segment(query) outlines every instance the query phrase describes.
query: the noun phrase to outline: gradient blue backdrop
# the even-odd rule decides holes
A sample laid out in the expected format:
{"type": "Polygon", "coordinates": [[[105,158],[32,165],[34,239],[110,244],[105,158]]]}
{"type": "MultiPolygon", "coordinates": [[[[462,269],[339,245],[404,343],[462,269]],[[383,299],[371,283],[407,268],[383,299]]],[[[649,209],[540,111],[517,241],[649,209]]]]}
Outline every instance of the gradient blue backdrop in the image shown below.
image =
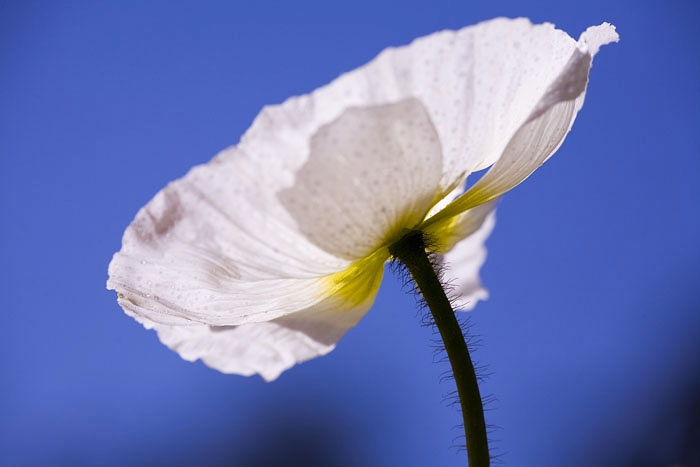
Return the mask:
{"type": "Polygon", "coordinates": [[[202,465],[465,466],[465,456],[453,447],[460,415],[444,398],[452,383],[438,381],[447,364],[434,362],[431,330],[420,327],[413,297],[401,291],[399,281],[388,275],[373,309],[330,355],[292,369],[275,382],[220,374],[199,363],[186,363],[119,310],[114,293],[105,290],[107,265],[133,215],[164,185],[238,140],[261,107],[310,90],[371,59],[380,50],[444,28],[457,28],[503,14],[553,22],[575,37],[588,26],[606,21],[616,24],[622,39],[596,56],[586,103],[567,141],[551,161],[501,201],[483,275],[492,297],[472,312],[472,332],[482,337],[475,359],[487,367],[483,393],[496,397],[487,415],[496,454],[508,466],[662,466],[673,462],[700,465],[697,446],[700,381],[699,245],[700,158],[700,14],[695,1],[443,1],[153,2],[0,2],[0,259],[1,309],[0,456],[1,465],[202,465]]]}

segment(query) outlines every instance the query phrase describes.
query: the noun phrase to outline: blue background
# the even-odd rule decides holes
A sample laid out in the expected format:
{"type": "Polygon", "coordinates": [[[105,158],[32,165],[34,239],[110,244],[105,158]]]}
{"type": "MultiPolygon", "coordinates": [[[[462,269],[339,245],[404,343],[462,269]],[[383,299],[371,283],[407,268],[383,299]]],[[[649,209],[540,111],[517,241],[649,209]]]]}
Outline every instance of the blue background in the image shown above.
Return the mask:
{"type": "Polygon", "coordinates": [[[301,1],[295,2],[0,2],[0,71],[1,309],[0,456],[1,465],[220,465],[435,466],[466,465],[459,449],[458,408],[449,406],[451,382],[438,382],[448,365],[434,361],[431,330],[421,327],[413,297],[402,291],[398,280],[388,274],[374,308],[331,354],[291,369],[275,382],[220,374],[199,363],[186,363],[121,311],[105,285],[107,265],[132,217],[163,185],[237,141],[262,106],[308,91],[369,60],[382,49],[445,28],[457,28],[496,16],[528,16],[535,22],[550,21],[576,37],[588,26],[608,20],[617,26],[622,42],[603,48],[594,63],[587,101],[561,151],[532,177],[502,199],[483,275],[492,297],[472,313],[472,332],[481,338],[475,357],[486,369],[482,392],[496,399],[488,405],[494,451],[506,466],[624,466],[699,465],[700,359],[699,237],[700,165],[700,13],[693,1],[541,1],[360,1],[342,3],[301,1]]]}

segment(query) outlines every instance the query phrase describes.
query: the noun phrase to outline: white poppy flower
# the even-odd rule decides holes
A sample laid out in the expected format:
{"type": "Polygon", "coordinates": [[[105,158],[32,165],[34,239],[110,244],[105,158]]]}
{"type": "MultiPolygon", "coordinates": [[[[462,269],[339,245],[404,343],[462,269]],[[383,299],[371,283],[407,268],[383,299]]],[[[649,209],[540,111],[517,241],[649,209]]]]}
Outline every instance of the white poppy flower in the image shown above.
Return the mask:
{"type": "Polygon", "coordinates": [[[236,147],[231,147],[161,190],[137,215],[124,234],[122,248],[110,262],[108,288],[117,291],[120,306],[147,328],[156,330],[161,341],[189,361],[200,360],[223,373],[258,374],[271,381],[292,365],[332,351],[337,341],[370,309],[380,284],[390,245],[411,229],[425,231],[436,243],[436,250],[450,263],[449,276],[467,309],[487,296],[477,274],[485,258],[484,241],[494,225],[493,200],[523,181],[561,145],[583,103],[591,61],[600,46],[619,39],[613,26],[606,23],[588,29],[577,42],[550,24],[532,25],[527,19],[498,19],[455,31],[442,31],[416,40],[408,46],[386,49],[369,63],[314,91],[262,110],[236,147]],[[478,182],[461,195],[468,174],[492,166],[478,182]]]}

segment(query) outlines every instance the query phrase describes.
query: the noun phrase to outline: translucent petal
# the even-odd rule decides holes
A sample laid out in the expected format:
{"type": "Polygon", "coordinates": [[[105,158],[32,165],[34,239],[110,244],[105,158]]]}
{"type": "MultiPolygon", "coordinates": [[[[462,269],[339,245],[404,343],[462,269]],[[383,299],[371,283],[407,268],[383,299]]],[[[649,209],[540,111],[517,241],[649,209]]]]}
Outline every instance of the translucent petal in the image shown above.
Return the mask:
{"type": "Polygon", "coordinates": [[[502,154],[491,168],[472,188],[426,222],[426,225],[445,222],[453,216],[498,197],[523,181],[550,157],[563,142],[583,104],[589,71],[592,61],[591,51],[597,51],[602,44],[618,39],[614,28],[606,23],[593,29],[589,28],[573,51],[562,71],[551,83],[531,110],[530,115],[512,136],[503,150],[502,154]]]}
{"type": "Polygon", "coordinates": [[[120,303],[130,314],[146,316],[151,320],[165,324],[189,324],[193,321],[211,325],[233,325],[266,320],[311,307],[321,299],[323,290],[317,278],[345,269],[351,264],[320,249],[299,233],[295,223],[276,199],[276,192],[291,182],[292,176],[282,157],[267,161],[233,149],[221,154],[207,165],[195,167],[185,177],[170,184],[141,209],[124,234],[121,251],[110,262],[108,287],[119,292],[120,303]]]}
{"type": "Polygon", "coordinates": [[[155,328],[161,341],[186,360],[193,361],[200,359],[209,366],[222,372],[244,375],[260,374],[266,381],[273,381],[285,370],[296,364],[327,353],[334,349],[336,342],[364,315],[371,305],[371,300],[360,307],[349,309],[339,309],[337,304],[324,303],[309,310],[302,311],[266,322],[246,324],[239,326],[228,326],[218,327],[205,325],[171,326],[153,323],[146,326],[155,328]]]}
{"type": "Polygon", "coordinates": [[[479,273],[481,267],[485,261],[487,253],[485,243],[495,224],[495,213],[492,202],[469,211],[461,216],[456,226],[452,238],[456,239],[462,234],[466,234],[443,256],[446,267],[442,278],[452,287],[451,292],[456,298],[457,308],[466,311],[473,309],[479,300],[484,300],[488,298],[488,292],[482,284],[479,273]]]}
{"type": "Polygon", "coordinates": [[[360,259],[372,253],[380,246],[391,242],[406,229],[411,229],[423,219],[433,203],[442,173],[441,148],[434,128],[424,108],[417,99],[408,99],[394,104],[348,109],[338,119],[316,131],[311,141],[311,154],[308,161],[298,172],[293,186],[280,192],[279,198],[297,223],[302,234],[315,244],[334,255],[353,260],[360,259]]]}
{"type": "Polygon", "coordinates": [[[235,325],[272,319],[314,306],[327,292],[317,279],[346,270],[354,260],[361,260],[402,231],[418,223],[430,208],[441,176],[441,150],[430,120],[419,102],[411,99],[396,104],[347,110],[341,117],[320,129],[312,139],[309,161],[298,169],[289,187],[284,165],[277,162],[280,172],[270,171],[270,159],[283,159],[278,153],[264,157],[233,151],[223,154],[207,165],[194,168],[186,177],[169,185],[141,210],[124,235],[123,246],[110,265],[108,287],[119,291],[121,305],[135,315],[142,315],[162,324],[188,324],[192,321],[210,325],[235,325]]]}
{"type": "MultiPolygon", "coordinates": [[[[268,381],[276,379],[280,373],[296,364],[330,352],[346,331],[357,323],[372,305],[382,279],[384,264],[388,256],[385,248],[352,264],[344,271],[307,282],[289,290],[290,297],[282,297],[278,304],[281,309],[288,305],[287,298],[294,304],[294,294],[304,294],[310,286],[319,297],[312,306],[266,321],[255,322],[235,313],[246,324],[221,326],[202,324],[196,321],[178,321],[174,315],[172,305],[164,310],[164,316],[159,316],[153,302],[149,302],[142,308],[134,297],[128,298],[120,293],[119,302],[127,314],[133,317],[147,328],[156,330],[161,341],[188,361],[200,359],[209,366],[223,372],[244,375],[259,374],[268,381]]],[[[251,284],[251,288],[262,287],[259,291],[263,299],[276,300],[274,290],[264,288],[267,284],[251,284]]],[[[155,305],[162,302],[156,297],[155,305]]],[[[214,307],[213,302],[209,301],[209,307],[214,307]]]]}
{"type": "Polygon", "coordinates": [[[506,144],[531,113],[548,87],[560,74],[577,45],[571,37],[549,24],[533,25],[526,18],[512,19],[499,18],[455,31],[443,31],[416,40],[408,46],[386,49],[369,63],[304,96],[290,98],[281,105],[266,107],[243,138],[240,147],[257,146],[271,134],[280,135],[290,142],[289,148],[299,152],[289,157],[302,160],[307,149],[304,145],[322,126],[336,119],[349,108],[388,104],[415,97],[423,104],[436,130],[443,149],[443,175],[440,183],[441,195],[447,194],[470,172],[488,167],[502,154],[506,144]]]}

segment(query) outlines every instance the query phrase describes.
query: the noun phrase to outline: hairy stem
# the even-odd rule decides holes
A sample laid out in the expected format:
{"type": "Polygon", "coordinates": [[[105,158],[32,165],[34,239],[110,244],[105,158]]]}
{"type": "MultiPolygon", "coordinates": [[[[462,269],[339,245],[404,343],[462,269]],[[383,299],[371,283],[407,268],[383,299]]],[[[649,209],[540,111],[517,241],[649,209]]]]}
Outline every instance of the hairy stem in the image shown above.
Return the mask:
{"type": "Polygon", "coordinates": [[[407,267],[433,316],[449,358],[457,388],[463,416],[469,467],[486,467],[490,465],[490,458],[482,402],[475,372],[463,334],[449,300],[426,250],[425,240],[422,232],[415,231],[409,233],[389,248],[390,253],[407,267]]]}

